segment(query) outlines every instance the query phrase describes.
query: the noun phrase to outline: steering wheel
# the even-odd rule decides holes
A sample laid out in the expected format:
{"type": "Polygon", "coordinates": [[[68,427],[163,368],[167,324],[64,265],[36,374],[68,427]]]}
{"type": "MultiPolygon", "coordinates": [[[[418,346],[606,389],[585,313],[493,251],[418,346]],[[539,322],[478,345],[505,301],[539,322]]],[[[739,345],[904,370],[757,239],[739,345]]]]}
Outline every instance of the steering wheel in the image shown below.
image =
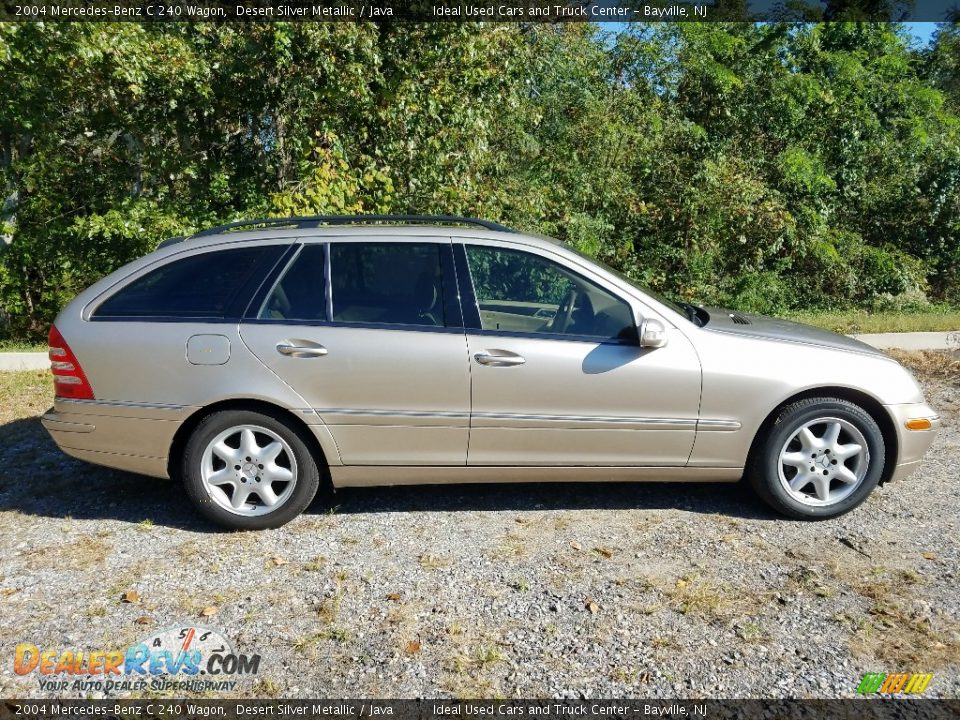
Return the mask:
{"type": "Polygon", "coordinates": [[[578,295],[577,287],[571,287],[565,295],[557,311],[553,325],[553,331],[557,333],[565,333],[570,324],[578,295]]]}

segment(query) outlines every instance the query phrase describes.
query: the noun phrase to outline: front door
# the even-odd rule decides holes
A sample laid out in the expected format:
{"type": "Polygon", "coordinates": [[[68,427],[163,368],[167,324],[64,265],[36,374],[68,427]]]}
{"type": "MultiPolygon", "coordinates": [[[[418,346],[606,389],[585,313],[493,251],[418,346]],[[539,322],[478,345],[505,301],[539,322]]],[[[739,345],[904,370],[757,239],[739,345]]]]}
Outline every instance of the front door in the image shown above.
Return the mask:
{"type": "Polygon", "coordinates": [[[701,388],[700,364],[692,345],[680,332],[671,333],[667,346],[647,350],[638,346],[631,305],[608,288],[565,266],[560,259],[536,252],[477,243],[464,246],[468,278],[460,280],[466,304],[471,284],[474,296],[463,309],[468,328],[467,339],[471,362],[472,404],[468,465],[585,466],[683,466],[687,461],[694,441],[701,388]]]}
{"type": "Polygon", "coordinates": [[[305,245],[241,328],[242,341],[268,367],[298,392],[329,428],[345,465],[465,465],[469,428],[469,369],[464,332],[456,296],[450,243],[391,238],[389,242],[364,239],[305,245]]]}

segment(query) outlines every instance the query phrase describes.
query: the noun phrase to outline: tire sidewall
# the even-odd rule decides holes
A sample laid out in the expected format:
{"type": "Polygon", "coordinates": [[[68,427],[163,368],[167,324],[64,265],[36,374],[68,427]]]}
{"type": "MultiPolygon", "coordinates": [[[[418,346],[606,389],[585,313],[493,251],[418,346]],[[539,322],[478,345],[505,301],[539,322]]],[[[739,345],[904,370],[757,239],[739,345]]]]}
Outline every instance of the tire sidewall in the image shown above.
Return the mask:
{"type": "Polygon", "coordinates": [[[279,527],[288,522],[305,510],[313,500],[319,487],[320,472],[316,461],[302,432],[281,419],[269,414],[244,410],[226,410],[211,414],[196,427],[187,442],[182,456],[181,471],[187,493],[194,505],[205,517],[226,528],[241,530],[255,530],[279,527]],[[289,498],[275,510],[262,515],[248,516],[231,513],[217,504],[210,496],[201,477],[201,462],[204,451],[208,445],[217,435],[230,428],[242,425],[252,425],[264,427],[279,435],[287,443],[294,455],[298,470],[295,486],[289,498]]]}
{"type": "Polygon", "coordinates": [[[823,519],[839,516],[859,506],[869,495],[877,485],[883,472],[885,459],[885,447],[882,434],[875,420],[860,407],[848,402],[834,399],[820,399],[788,407],[777,419],[765,441],[759,464],[760,478],[767,499],[780,510],[793,517],[823,519]],[[813,420],[824,417],[837,417],[855,425],[866,439],[869,456],[867,473],[855,491],[838,503],[827,506],[806,505],[794,499],[782,485],[779,477],[780,465],[780,451],[791,436],[803,425],[813,420]]]}

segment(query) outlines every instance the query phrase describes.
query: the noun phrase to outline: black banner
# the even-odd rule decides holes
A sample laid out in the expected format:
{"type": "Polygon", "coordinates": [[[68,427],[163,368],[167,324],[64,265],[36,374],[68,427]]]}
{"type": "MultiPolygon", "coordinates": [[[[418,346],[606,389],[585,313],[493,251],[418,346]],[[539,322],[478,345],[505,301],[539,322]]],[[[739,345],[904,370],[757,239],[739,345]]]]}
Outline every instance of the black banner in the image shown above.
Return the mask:
{"type": "Polygon", "coordinates": [[[756,21],[813,22],[834,20],[891,21],[934,21],[957,20],[958,4],[952,0],[483,0],[473,2],[450,0],[120,0],[1,0],[0,21],[29,22],[105,22],[120,21],[143,22],[242,22],[259,21],[342,22],[515,22],[530,23],[583,22],[616,23],[678,21],[756,21]]]}
{"type": "Polygon", "coordinates": [[[242,700],[194,700],[160,699],[138,700],[5,700],[0,706],[0,720],[37,720],[51,718],[100,718],[109,719],[138,718],[155,720],[223,718],[231,720],[404,720],[526,720],[539,717],[548,720],[611,720],[619,718],[654,718],[774,720],[894,720],[952,720],[960,717],[960,700],[938,700],[877,698],[866,700],[482,700],[473,701],[423,700],[242,700]]]}

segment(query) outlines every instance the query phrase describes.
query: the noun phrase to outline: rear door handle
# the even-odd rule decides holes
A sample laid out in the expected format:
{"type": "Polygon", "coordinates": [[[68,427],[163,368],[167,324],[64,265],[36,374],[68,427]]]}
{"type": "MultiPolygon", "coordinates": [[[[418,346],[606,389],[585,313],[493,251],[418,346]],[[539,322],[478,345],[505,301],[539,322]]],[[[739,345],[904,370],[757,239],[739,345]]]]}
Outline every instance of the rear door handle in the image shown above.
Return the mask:
{"type": "Polygon", "coordinates": [[[277,351],[281,354],[296,358],[306,358],[321,357],[327,355],[328,351],[324,346],[310,341],[300,340],[287,340],[279,342],[276,346],[277,351]]]}
{"type": "Polygon", "coordinates": [[[524,365],[526,361],[524,357],[515,353],[504,350],[491,350],[478,353],[474,355],[475,360],[480,364],[495,367],[504,367],[524,365]]]}

